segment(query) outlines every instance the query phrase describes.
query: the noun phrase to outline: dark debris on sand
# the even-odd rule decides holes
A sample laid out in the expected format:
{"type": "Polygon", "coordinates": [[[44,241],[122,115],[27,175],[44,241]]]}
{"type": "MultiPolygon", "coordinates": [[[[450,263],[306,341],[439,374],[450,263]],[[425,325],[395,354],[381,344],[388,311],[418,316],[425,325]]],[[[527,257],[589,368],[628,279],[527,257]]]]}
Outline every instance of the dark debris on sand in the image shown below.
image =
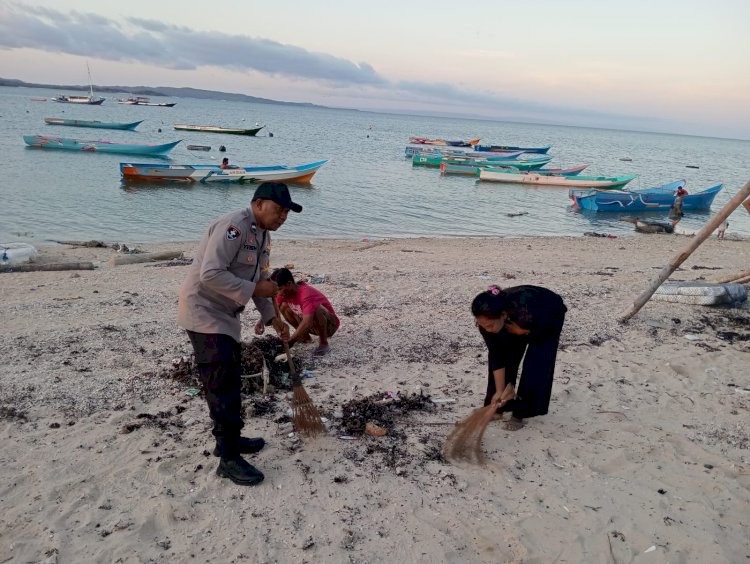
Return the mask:
{"type": "Polygon", "coordinates": [[[424,411],[436,408],[428,395],[420,394],[403,395],[399,393],[394,395],[385,392],[381,392],[359,399],[352,400],[342,405],[341,409],[343,414],[340,425],[343,432],[351,436],[358,436],[363,434],[367,423],[372,422],[386,429],[390,434],[395,431],[395,423],[397,418],[406,416],[410,411],[424,411]]]}

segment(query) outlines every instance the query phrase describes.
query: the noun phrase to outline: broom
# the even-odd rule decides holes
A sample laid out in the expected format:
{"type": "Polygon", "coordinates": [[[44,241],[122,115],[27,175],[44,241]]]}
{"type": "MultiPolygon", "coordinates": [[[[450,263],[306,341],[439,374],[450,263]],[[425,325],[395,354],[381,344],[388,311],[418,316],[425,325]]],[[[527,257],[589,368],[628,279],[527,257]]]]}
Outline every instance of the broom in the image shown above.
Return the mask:
{"type": "MultiPolygon", "coordinates": [[[[322,433],[326,432],[326,428],[321,419],[319,412],[312,402],[310,398],[302,384],[302,378],[300,374],[296,369],[291,355],[289,346],[287,342],[283,342],[283,344],[290,370],[290,377],[292,385],[292,420],[294,427],[298,433],[311,437],[315,437],[322,433]]],[[[281,320],[281,317],[278,304],[274,296],[272,299],[275,309],[276,319],[281,320]]]]}
{"type": "Polygon", "coordinates": [[[497,409],[516,397],[515,390],[512,385],[508,384],[501,395],[500,402],[477,409],[465,419],[457,424],[455,429],[449,434],[443,447],[443,454],[449,461],[463,461],[480,464],[484,464],[484,457],[481,446],[481,442],[486,428],[495,415],[497,409]]]}

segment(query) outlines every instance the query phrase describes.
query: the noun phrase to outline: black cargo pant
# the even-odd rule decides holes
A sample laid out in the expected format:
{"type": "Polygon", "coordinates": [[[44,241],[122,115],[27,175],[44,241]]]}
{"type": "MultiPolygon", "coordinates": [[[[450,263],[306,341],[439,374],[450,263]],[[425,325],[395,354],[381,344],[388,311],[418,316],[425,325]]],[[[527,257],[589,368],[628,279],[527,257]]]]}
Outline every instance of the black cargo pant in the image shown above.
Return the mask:
{"type": "MultiPolygon", "coordinates": [[[[550,401],[559,340],[564,321],[564,315],[560,320],[555,332],[544,339],[530,339],[526,336],[508,334],[504,341],[506,349],[502,354],[506,360],[505,373],[505,383],[516,386],[520,366],[523,358],[521,378],[516,390],[518,398],[510,401],[497,412],[511,411],[513,416],[520,419],[547,414],[550,401]]],[[[489,369],[487,391],[484,403],[485,406],[489,404],[496,391],[493,372],[489,369]]]]}
{"type": "Polygon", "coordinates": [[[213,432],[221,457],[232,457],[238,455],[238,443],[241,429],[244,425],[241,407],[241,345],[228,335],[199,333],[187,331],[193,347],[201,381],[208,405],[210,416],[213,422],[213,432]]]}

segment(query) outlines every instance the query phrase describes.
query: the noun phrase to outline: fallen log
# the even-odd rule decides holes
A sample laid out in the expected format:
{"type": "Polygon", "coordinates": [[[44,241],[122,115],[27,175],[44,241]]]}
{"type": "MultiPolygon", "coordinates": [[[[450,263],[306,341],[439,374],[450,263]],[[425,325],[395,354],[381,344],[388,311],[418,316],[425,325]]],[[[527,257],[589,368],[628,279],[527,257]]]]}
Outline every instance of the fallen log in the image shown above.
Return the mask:
{"type": "Polygon", "coordinates": [[[28,272],[43,271],[87,270],[94,270],[96,266],[91,262],[71,262],[67,263],[52,263],[42,264],[28,263],[10,266],[4,266],[0,267],[0,273],[28,272]]]}
{"type": "Polygon", "coordinates": [[[711,283],[715,283],[720,284],[725,283],[732,282],[741,278],[746,278],[744,277],[750,276],[750,270],[747,270],[739,272],[733,274],[727,275],[710,280],[711,283]]]}
{"type": "Polygon", "coordinates": [[[714,231],[718,226],[726,220],[733,211],[737,209],[750,194],[750,180],[725,204],[726,205],[699,230],[687,246],[670,261],[642,294],[635,299],[632,306],[618,317],[621,323],[625,323],[640,310],[662,284],[714,231]]]}
{"type": "Polygon", "coordinates": [[[51,241],[63,245],[80,247],[101,248],[107,248],[111,246],[111,245],[96,240],[84,241],[71,241],[55,240],[51,241]]]}
{"type": "Polygon", "coordinates": [[[183,251],[164,251],[166,252],[143,253],[120,255],[114,255],[109,259],[108,264],[110,266],[115,266],[157,261],[177,259],[183,257],[183,251]]]}

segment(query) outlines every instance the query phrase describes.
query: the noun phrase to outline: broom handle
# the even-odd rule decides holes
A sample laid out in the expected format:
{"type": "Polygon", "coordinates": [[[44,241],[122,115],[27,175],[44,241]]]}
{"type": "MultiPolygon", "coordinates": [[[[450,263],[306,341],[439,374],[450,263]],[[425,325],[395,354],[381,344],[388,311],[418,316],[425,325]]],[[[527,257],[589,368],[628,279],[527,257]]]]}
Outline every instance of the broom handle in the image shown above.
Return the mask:
{"type": "MultiPolygon", "coordinates": [[[[293,386],[299,385],[301,381],[298,374],[291,355],[290,350],[288,343],[284,340],[283,345],[287,360],[290,370],[291,381],[293,386]]],[[[278,303],[275,296],[271,298],[273,303],[275,312],[275,316],[278,321],[281,321],[281,315],[278,303]]]]}

